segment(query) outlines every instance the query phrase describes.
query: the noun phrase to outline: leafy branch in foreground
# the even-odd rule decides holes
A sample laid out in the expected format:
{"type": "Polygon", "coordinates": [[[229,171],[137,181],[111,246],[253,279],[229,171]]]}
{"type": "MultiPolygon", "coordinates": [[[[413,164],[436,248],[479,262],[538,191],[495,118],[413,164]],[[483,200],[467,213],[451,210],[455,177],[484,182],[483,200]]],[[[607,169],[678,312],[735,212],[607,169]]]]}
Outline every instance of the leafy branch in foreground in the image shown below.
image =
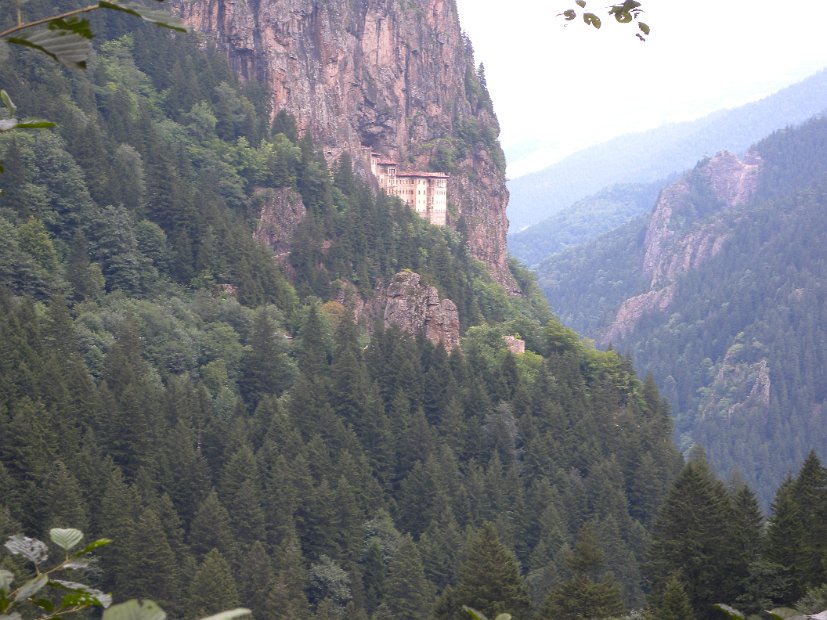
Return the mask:
{"type": "MultiPolygon", "coordinates": [[[[38,617],[45,620],[74,614],[93,607],[100,607],[105,609],[101,620],[165,620],[166,614],[154,601],[134,599],[112,606],[112,596],[85,584],[56,578],[57,574],[66,571],[81,571],[89,567],[92,560],[90,554],[95,550],[112,542],[104,538],[93,541],[78,551],[71,552],[84,539],[82,531],[72,528],[54,528],[49,531],[51,541],[63,551],[63,560],[49,569],[43,568],[49,557],[49,549],[43,541],[18,534],[10,537],[4,546],[13,555],[23,557],[34,565],[35,576],[13,589],[14,573],[0,568],[0,620],[22,620],[21,610],[34,607],[42,614],[38,617]],[[50,590],[54,592],[53,596],[43,594],[50,590]]],[[[200,620],[230,620],[250,615],[250,609],[238,608],[213,615],[200,620]]]]}
{"type": "Polygon", "coordinates": [[[38,50],[56,61],[72,68],[84,69],[91,50],[91,40],[94,36],[88,20],[79,16],[100,9],[115,10],[139,17],[158,26],[184,32],[188,31],[181,22],[164,11],[151,9],[137,3],[99,0],[99,2],[67,11],[63,13],[25,22],[18,3],[17,23],[0,33],[0,60],[8,54],[7,43],[38,50]]]}
{"type": "MultiPolygon", "coordinates": [[[[0,133],[21,129],[39,129],[43,128],[54,127],[55,123],[46,120],[34,118],[26,118],[20,121],[16,116],[17,108],[8,94],[5,90],[0,89],[0,133]]],[[[3,163],[0,159],[0,172],[4,171],[3,163]]]]}
{"type": "Polygon", "coordinates": [[[14,620],[22,617],[16,609],[33,606],[46,613],[42,618],[54,618],[83,610],[92,607],[109,607],[112,601],[111,596],[84,584],[57,578],[58,574],[67,571],[82,571],[90,565],[91,559],[89,555],[92,551],[110,543],[109,539],[100,539],[90,543],[78,551],[71,552],[83,540],[83,532],[72,528],[52,528],[49,533],[52,542],[63,550],[63,560],[46,570],[43,565],[50,559],[47,545],[38,539],[17,535],[10,537],[4,546],[12,555],[21,556],[33,564],[35,575],[24,583],[13,589],[14,574],[7,570],[0,570],[0,618],[14,620]],[[44,594],[48,587],[60,595],[50,597],[44,594]]]}
{"type": "MultiPolygon", "coordinates": [[[[640,41],[645,41],[650,32],[650,27],[639,19],[642,13],[641,2],[634,0],[625,0],[624,2],[606,7],[608,15],[621,24],[636,23],[639,31],[635,35],[640,41]]],[[[586,0],[575,0],[575,4],[584,11],[579,13],[586,24],[598,29],[602,27],[602,19],[594,12],[586,10],[586,0]]],[[[578,9],[570,8],[557,15],[569,22],[574,21],[578,16],[578,9]]]]}

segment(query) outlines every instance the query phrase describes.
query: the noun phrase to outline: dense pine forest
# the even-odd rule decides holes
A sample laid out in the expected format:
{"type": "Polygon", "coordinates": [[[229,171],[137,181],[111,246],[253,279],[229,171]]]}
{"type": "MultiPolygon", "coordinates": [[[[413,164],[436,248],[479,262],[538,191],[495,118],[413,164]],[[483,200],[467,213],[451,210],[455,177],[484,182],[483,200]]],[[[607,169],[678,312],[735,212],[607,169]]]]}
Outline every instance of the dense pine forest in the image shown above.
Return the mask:
{"type": "MultiPolygon", "coordinates": [[[[271,124],[267,98],[253,83],[240,84],[210,43],[111,17],[96,22],[97,49],[86,73],[70,73],[34,53],[15,54],[0,66],[0,80],[23,112],[56,121],[57,129],[0,135],[4,168],[0,208],[0,538],[19,533],[47,539],[51,527],[72,527],[113,540],[82,578],[116,598],[152,597],[174,618],[192,619],[240,604],[257,618],[460,619],[464,603],[491,615],[508,610],[516,618],[618,617],[650,605],[652,618],[715,618],[711,603],[728,602],[750,611],[775,603],[822,602],[815,587],[824,583],[827,474],[815,457],[780,489],[767,532],[755,498],[742,483],[725,486],[713,477],[700,454],[685,466],[672,442],[669,409],[650,376],[640,381],[627,358],[586,344],[552,317],[530,275],[514,267],[524,295],[508,296],[468,254],[462,233],[429,226],[398,201],[374,193],[343,156],[331,168],[289,115],[279,110],[271,124]],[[390,326],[358,320],[336,297],[344,283],[364,297],[402,268],[417,271],[458,305],[464,340],[454,352],[390,326]],[[263,190],[292,188],[308,209],[284,261],[253,240],[263,190]],[[526,341],[526,353],[513,354],[502,339],[517,334],[526,341]]],[[[23,581],[29,568],[6,553],[0,563],[23,581]]]]}

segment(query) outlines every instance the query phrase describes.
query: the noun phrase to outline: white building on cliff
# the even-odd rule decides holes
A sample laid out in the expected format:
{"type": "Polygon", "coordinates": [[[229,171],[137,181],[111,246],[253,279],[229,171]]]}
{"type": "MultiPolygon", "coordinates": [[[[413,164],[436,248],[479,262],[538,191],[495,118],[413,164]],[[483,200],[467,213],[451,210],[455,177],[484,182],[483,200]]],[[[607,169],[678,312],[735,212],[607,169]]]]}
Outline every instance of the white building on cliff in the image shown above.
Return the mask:
{"type": "Polygon", "coordinates": [[[430,223],[442,226],[446,225],[447,207],[447,186],[448,174],[441,172],[424,172],[418,171],[404,172],[400,171],[397,162],[383,158],[379,153],[371,153],[370,163],[372,172],[377,179],[380,187],[390,196],[397,196],[419,215],[430,223]]]}

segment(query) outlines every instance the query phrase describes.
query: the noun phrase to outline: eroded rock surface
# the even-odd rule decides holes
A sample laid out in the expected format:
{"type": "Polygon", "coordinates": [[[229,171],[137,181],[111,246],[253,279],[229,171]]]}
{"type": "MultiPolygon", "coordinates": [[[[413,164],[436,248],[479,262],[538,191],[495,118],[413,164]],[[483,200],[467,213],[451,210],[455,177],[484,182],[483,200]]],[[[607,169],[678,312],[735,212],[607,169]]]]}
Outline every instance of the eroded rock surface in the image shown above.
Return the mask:
{"type": "Polygon", "coordinates": [[[259,242],[272,248],[280,261],[284,261],[289,256],[291,239],[295,231],[306,215],[306,209],[300,195],[290,188],[263,188],[256,191],[256,197],[261,204],[258,224],[254,233],[254,238],[259,242]]]}
{"type": "Polygon", "coordinates": [[[385,298],[384,320],[387,325],[395,325],[412,334],[423,333],[433,343],[442,343],[449,352],[459,344],[459,318],[456,305],[449,299],[440,299],[437,289],[423,282],[420,274],[410,271],[403,271],[395,275],[386,289],[385,298]]]}

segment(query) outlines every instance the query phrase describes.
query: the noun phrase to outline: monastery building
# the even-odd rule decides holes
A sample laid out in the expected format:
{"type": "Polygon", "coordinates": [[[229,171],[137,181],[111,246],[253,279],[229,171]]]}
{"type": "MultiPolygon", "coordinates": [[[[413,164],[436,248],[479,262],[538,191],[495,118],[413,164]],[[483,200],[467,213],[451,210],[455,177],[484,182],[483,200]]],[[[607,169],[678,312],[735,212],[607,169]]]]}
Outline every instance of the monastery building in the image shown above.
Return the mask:
{"type": "Polygon", "coordinates": [[[400,171],[397,162],[383,158],[379,153],[371,153],[371,171],[377,179],[380,187],[389,195],[398,197],[417,213],[421,217],[432,224],[443,226],[446,224],[447,202],[447,186],[448,174],[441,172],[424,172],[418,171],[404,172],[400,171]]]}

